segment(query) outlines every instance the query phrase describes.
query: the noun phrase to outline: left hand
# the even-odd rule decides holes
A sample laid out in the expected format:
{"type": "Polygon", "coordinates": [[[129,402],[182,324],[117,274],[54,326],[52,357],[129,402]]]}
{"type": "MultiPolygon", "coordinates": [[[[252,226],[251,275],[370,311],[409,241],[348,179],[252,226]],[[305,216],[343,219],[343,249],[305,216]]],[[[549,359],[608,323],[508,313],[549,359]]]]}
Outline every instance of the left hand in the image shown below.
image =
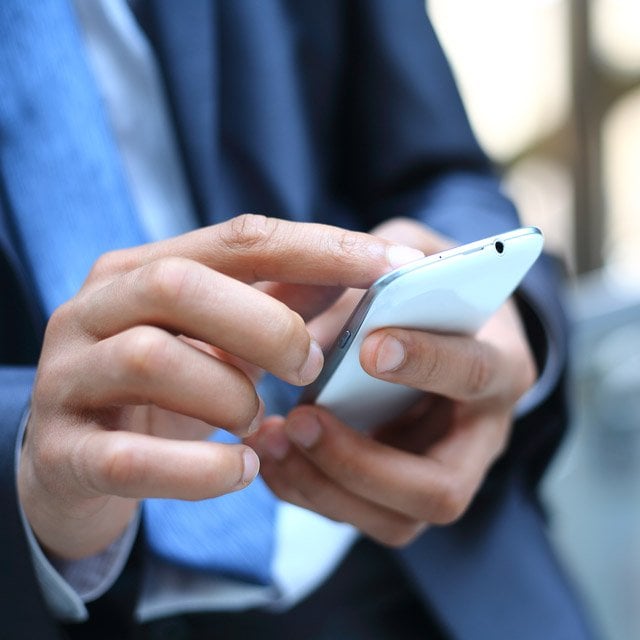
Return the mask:
{"type": "MultiPolygon", "coordinates": [[[[261,456],[261,472],[268,485],[282,499],[339,521],[349,522],[371,538],[390,546],[405,546],[431,524],[449,524],[464,514],[494,461],[506,447],[510,435],[513,409],[518,399],[536,380],[535,364],[515,304],[509,300],[474,337],[442,335],[413,330],[391,328],[378,330],[366,338],[361,349],[361,365],[370,375],[425,391],[424,398],[404,415],[369,434],[359,433],[319,406],[299,406],[286,419],[275,416],[266,420],[258,432],[247,441],[261,456]]],[[[443,239],[413,221],[395,220],[376,230],[376,234],[412,245],[430,254],[447,246],[443,239]]]]}

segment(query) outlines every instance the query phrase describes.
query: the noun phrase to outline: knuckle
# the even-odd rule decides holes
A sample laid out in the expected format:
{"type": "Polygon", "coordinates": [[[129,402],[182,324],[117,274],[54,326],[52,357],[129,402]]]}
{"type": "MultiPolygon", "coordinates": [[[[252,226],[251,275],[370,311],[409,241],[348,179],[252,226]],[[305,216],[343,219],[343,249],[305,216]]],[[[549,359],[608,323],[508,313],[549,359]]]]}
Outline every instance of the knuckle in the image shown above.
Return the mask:
{"type": "Polygon", "coordinates": [[[348,230],[342,230],[337,237],[335,247],[335,253],[340,257],[344,256],[349,257],[358,254],[358,250],[362,245],[362,240],[360,236],[348,230]]]}
{"type": "Polygon", "coordinates": [[[434,344],[427,341],[418,348],[411,333],[408,333],[408,340],[406,340],[407,350],[407,357],[404,369],[408,371],[412,366],[412,362],[415,362],[414,368],[419,367],[421,381],[427,388],[442,377],[445,365],[445,358],[441,349],[434,344]]]}
{"type": "Polygon", "coordinates": [[[127,493],[130,488],[138,484],[145,477],[144,460],[135,447],[117,442],[110,445],[105,451],[101,459],[96,466],[95,483],[95,489],[104,493],[127,493]]]}
{"type": "Polygon", "coordinates": [[[91,492],[102,493],[98,488],[98,483],[91,473],[92,465],[88,464],[87,446],[94,434],[88,433],[84,438],[80,439],[70,451],[69,462],[69,470],[77,485],[91,492]]]}
{"type": "Polygon", "coordinates": [[[40,437],[32,438],[31,445],[33,468],[40,481],[46,486],[54,478],[59,478],[61,470],[65,468],[66,464],[60,445],[56,443],[56,438],[40,433],[40,437]]]}
{"type": "Polygon", "coordinates": [[[91,269],[87,278],[87,282],[94,282],[103,280],[112,277],[121,273],[129,267],[130,261],[129,257],[131,253],[127,250],[115,250],[103,254],[96,260],[91,269]]]}
{"type": "Polygon", "coordinates": [[[170,336],[163,331],[153,327],[137,327],[122,334],[118,347],[117,359],[120,363],[126,378],[131,379],[147,379],[152,377],[160,371],[166,370],[170,365],[168,354],[169,350],[170,336]]]}
{"type": "Polygon", "coordinates": [[[263,215],[247,213],[238,216],[223,224],[221,228],[221,240],[229,249],[235,252],[242,252],[260,248],[266,244],[272,236],[278,224],[278,220],[263,215]]]}
{"type": "Polygon", "coordinates": [[[33,390],[32,405],[48,411],[56,412],[63,408],[69,408],[84,400],[81,392],[82,382],[77,373],[78,361],[72,354],[72,349],[60,348],[62,343],[52,345],[48,339],[42,351],[33,390]]]}
{"type": "Polygon", "coordinates": [[[453,523],[462,517],[470,503],[471,497],[468,491],[465,484],[456,474],[449,473],[443,475],[441,479],[441,484],[437,491],[435,498],[435,505],[431,513],[430,520],[436,524],[444,525],[453,523]]]}
{"type": "Polygon", "coordinates": [[[484,350],[479,343],[471,343],[473,344],[469,367],[468,366],[466,381],[466,388],[469,395],[473,397],[483,394],[490,384],[491,378],[491,369],[484,350]]]}
{"type": "Polygon", "coordinates": [[[64,408],[71,408],[79,398],[78,389],[79,385],[74,374],[73,368],[61,358],[50,358],[40,364],[33,394],[33,403],[44,409],[55,411],[64,408]]]}
{"type": "Polygon", "coordinates": [[[75,299],[71,299],[55,309],[48,322],[46,332],[49,335],[57,336],[69,332],[70,328],[76,321],[78,313],[78,306],[75,299]]]}
{"type": "MultiPolygon", "coordinates": [[[[370,252],[370,244],[371,240],[369,236],[354,231],[341,229],[336,234],[330,233],[324,241],[323,246],[328,260],[341,264],[352,272],[364,267],[363,258],[370,258],[372,254],[370,252]]],[[[367,272],[363,268],[363,274],[367,272]]]]}
{"type": "Polygon", "coordinates": [[[153,307],[179,304],[181,300],[194,294],[198,279],[195,275],[192,265],[188,260],[176,257],[170,257],[155,261],[144,268],[141,274],[141,291],[145,304],[153,307]]]}

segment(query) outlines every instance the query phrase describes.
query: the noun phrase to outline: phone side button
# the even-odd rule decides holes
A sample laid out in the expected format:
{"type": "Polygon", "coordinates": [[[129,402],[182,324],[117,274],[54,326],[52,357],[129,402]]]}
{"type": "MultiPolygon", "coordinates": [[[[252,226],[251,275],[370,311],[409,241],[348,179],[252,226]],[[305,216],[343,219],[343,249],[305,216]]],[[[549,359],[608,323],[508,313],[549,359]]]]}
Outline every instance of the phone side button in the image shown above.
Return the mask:
{"type": "Polygon", "coordinates": [[[339,346],[340,349],[342,349],[346,346],[349,341],[351,337],[351,332],[347,330],[346,330],[340,339],[339,346]]]}

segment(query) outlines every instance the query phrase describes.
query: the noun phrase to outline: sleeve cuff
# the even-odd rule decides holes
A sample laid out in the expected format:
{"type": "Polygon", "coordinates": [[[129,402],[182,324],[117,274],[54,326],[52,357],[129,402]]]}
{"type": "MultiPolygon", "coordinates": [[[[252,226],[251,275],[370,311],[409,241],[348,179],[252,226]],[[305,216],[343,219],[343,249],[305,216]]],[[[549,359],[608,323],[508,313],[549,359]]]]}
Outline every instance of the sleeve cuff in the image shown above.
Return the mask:
{"type": "Polygon", "coordinates": [[[520,399],[516,405],[514,415],[516,419],[520,418],[529,413],[544,402],[558,384],[562,370],[562,349],[558,337],[558,331],[553,329],[545,320],[545,316],[534,311],[534,305],[528,298],[526,291],[518,290],[516,294],[519,300],[520,306],[525,306],[529,308],[532,314],[535,314],[537,320],[540,324],[545,343],[539,375],[535,383],[520,399]]]}
{"type": "MultiPolygon", "coordinates": [[[[89,617],[85,603],[97,599],[111,587],[120,575],[125,566],[136,538],[140,520],[139,512],[121,536],[105,550],[91,557],[71,561],[50,559],[45,554],[39,544],[20,505],[20,513],[33,561],[35,572],[46,603],[55,617],[64,622],[83,622],[89,617]]],[[[18,467],[24,433],[29,414],[28,410],[23,418],[16,444],[16,471],[18,467]]]]}

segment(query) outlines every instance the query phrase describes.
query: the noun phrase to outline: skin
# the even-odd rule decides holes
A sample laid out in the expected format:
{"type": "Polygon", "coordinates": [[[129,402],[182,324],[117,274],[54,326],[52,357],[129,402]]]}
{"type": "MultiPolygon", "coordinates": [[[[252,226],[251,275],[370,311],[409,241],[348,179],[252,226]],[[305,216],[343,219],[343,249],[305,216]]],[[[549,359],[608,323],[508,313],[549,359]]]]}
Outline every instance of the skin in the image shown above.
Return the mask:
{"type": "Polygon", "coordinates": [[[260,464],[254,451],[246,444],[224,445],[203,441],[215,425],[245,437],[261,424],[264,410],[253,385],[264,369],[298,386],[310,383],[322,368],[322,353],[305,324],[347,287],[365,287],[381,275],[424,254],[384,239],[322,225],[295,223],[246,214],[221,224],[158,243],[107,254],[98,260],[78,295],[55,311],[47,326],[18,473],[19,498],[34,532],[49,555],[70,559],[91,555],[105,548],[123,532],[143,497],[162,497],[199,500],[243,489],[256,475],[260,464]]]}
{"type": "MultiPolygon", "coordinates": [[[[515,403],[537,378],[535,364],[514,301],[508,301],[474,337],[450,336],[393,328],[376,331],[364,341],[360,356],[362,367],[372,376],[420,389],[425,394],[422,400],[405,415],[367,435],[357,432],[320,407],[298,406],[285,418],[273,415],[266,420],[259,431],[247,440],[261,456],[261,473],[272,490],[282,499],[343,522],[351,523],[365,534],[387,546],[406,546],[430,525],[451,524],[465,512],[492,465],[508,445],[515,403]]],[[[447,248],[448,242],[414,221],[395,219],[374,232],[394,241],[413,245],[428,254],[447,248]]],[[[359,294],[350,292],[310,325],[311,332],[322,342],[326,342],[346,318],[359,294]]]]}

